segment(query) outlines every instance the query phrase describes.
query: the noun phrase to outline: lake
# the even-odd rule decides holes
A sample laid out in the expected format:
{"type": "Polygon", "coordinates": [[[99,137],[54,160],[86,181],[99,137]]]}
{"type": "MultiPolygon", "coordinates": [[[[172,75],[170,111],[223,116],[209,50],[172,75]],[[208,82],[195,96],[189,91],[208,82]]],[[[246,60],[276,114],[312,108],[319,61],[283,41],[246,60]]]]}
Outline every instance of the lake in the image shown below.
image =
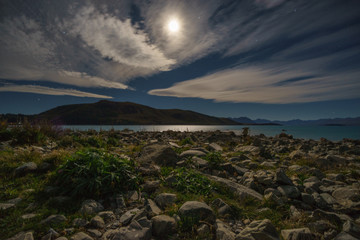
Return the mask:
{"type": "Polygon", "coordinates": [[[122,130],[127,129],[135,131],[165,131],[169,130],[178,131],[213,131],[217,130],[224,131],[233,131],[237,134],[241,134],[243,128],[247,126],[250,130],[250,135],[254,135],[263,134],[267,136],[274,136],[284,131],[288,134],[292,134],[295,138],[312,139],[317,140],[322,137],[334,141],[338,141],[344,138],[356,139],[360,139],[360,126],[281,126],[255,125],[113,125],[115,126],[107,125],[67,125],[61,127],[76,130],[87,130],[91,129],[99,131],[100,130],[122,130]]]}

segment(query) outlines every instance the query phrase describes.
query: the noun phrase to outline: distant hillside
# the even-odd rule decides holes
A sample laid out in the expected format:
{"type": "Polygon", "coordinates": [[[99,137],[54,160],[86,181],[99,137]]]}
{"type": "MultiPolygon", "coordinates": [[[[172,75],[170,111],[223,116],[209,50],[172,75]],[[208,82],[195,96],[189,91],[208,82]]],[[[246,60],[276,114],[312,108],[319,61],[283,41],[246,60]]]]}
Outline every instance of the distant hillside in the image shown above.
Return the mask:
{"type": "Polygon", "coordinates": [[[103,100],[96,103],[88,104],[82,104],[66,105],[57,107],[34,116],[34,120],[46,120],[65,125],[163,125],[167,124],[182,125],[235,125],[238,123],[229,119],[213,117],[195,112],[176,109],[157,109],[142,105],[129,102],[114,102],[103,100]]]}
{"type": "Polygon", "coordinates": [[[241,117],[237,118],[233,118],[231,119],[241,124],[276,124],[290,126],[360,126],[360,117],[354,118],[339,118],[329,119],[309,120],[303,120],[297,119],[286,121],[276,121],[278,120],[273,121],[264,119],[260,119],[252,120],[246,117],[241,117]]]}

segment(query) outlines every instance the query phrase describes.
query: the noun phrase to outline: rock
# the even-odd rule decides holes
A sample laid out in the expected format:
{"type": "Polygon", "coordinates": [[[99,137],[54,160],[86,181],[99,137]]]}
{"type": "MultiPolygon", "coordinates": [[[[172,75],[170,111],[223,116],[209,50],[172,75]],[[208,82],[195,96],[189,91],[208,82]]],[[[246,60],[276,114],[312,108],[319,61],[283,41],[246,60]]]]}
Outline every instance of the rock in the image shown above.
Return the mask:
{"type": "Polygon", "coordinates": [[[80,218],[75,218],[72,223],[73,226],[76,227],[83,227],[87,225],[88,223],[88,221],[84,219],[80,218]]]}
{"type": "Polygon", "coordinates": [[[126,197],[130,202],[139,201],[141,197],[138,191],[132,190],[133,191],[129,191],[126,193],[126,197]]]}
{"type": "Polygon", "coordinates": [[[60,238],[56,238],[55,240],[69,240],[65,237],[58,237],[60,238]]]}
{"type": "Polygon", "coordinates": [[[210,175],[206,175],[208,178],[230,189],[236,195],[241,199],[245,199],[245,198],[249,197],[257,199],[261,201],[263,198],[263,196],[259,193],[249,188],[237,183],[224,178],[214,176],[210,175]]]}
{"type": "Polygon", "coordinates": [[[169,216],[165,215],[158,215],[160,216],[156,216],[151,219],[152,223],[152,232],[154,236],[161,237],[166,237],[174,233],[175,232],[176,224],[175,219],[169,216]]]}
{"type": "Polygon", "coordinates": [[[99,216],[97,216],[93,217],[90,221],[90,226],[98,229],[101,229],[105,227],[105,223],[103,219],[99,216]]]}
{"type": "Polygon", "coordinates": [[[28,162],[24,164],[15,169],[14,174],[17,177],[23,176],[29,173],[35,172],[37,170],[37,166],[36,163],[32,162],[28,162]]]}
{"type": "Polygon", "coordinates": [[[152,223],[151,221],[146,218],[148,217],[144,217],[137,220],[137,221],[140,225],[141,226],[144,228],[152,228],[152,223]]]}
{"type": "Polygon", "coordinates": [[[120,220],[119,220],[122,225],[128,225],[132,219],[136,214],[140,212],[141,211],[137,208],[133,208],[135,209],[132,209],[124,213],[120,218],[120,220]]]}
{"type": "Polygon", "coordinates": [[[318,233],[322,235],[326,232],[332,229],[336,229],[336,226],[335,226],[327,221],[323,220],[318,220],[318,221],[310,223],[307,225],[311,231],[318,233]]]}
{"type": "Polygon", "coordinates": [[[154,181],[146,181],[142,186],[143,192],[150,193],[154,192],[155,191],[159,188],[160,184],[160,181],[158,180],[154,181]]]}
{"type": "Polygon", "coordinates": [[[248,169],[237,166],[230,163],[225,163],[220,166],[229,173],[234,176],[234,175],[237,176],[243,176],[246,172],[250,171],[248,169]]]}
{"type": "Polygon", "coordinates": [[[351,235],[345,232],[341,232],[341,233],[337,235],[334,239],[335,240],[359,240],[359,238],[354,237],[351,235]]]}
{"type": "Polygon", "coordinates": [[[299,198],[301,195],[301,194],[297,187],[288,185],[282,185],[277,188],[282,195],[288,198],[295,199],[299,198]]]}
{"type": "Polygon", "coordinates": [[[294,151],[289,154],[290,159],[294,160],[296,159],[300,159],[306,156],[306,155],[303,151],[299,150],[296,150],[294,151]]]}
{"type": "Polygon", "coordinates": [[[209,143],[209,149],[213,151],[223,151],[223,148],[219,145],[215,143],[211,143],[210,145],[209,143]]]}
{"type": "Polygon", "coordinates": [[[25,214],[20,217],[25,220],[33,218],[39,215],[37,214],[25,214]]]}
{"type": "Polygon", "coordinates": [[[92,240],[94,239],[85,233],[83,232],[79,232],[75,234],[69,239],[72,240],[92,240]]]}
{"type": "Polygon", "coordinates": [[[334,190],[334,191],[332,194],[332,195],[336,200],[340,201],[346,199],[344,200],[360,201],[360,193],[359,188],[356,188],[352,186],[347,186],[345,187],[340,187],[334,190]]]}
{"type": "Polygon", "coordinates": [[[250,153],[254,155],[259,154],[260,152],[260,148],[256,146],[237,146],[239,147],[235,148],[235,151],[238,152],[250,153]]]}
{"type": "Polygon", "coordinates": [[[340,217],[336,213],[328,212],[318,209],[316,209],[316,210],[312,212],[311,218],[315,220],[320,220],[325,219],[338,225],[342,224],[342,221],[340,217]]]}
{"type": "Polygon", "coordinates": [[[31,232],[21,232],[12,237],[7,239],[8,240],[34,240],[33,235],[33,233],[31,232]]]}
{"type": "Polygon", "coordinates": [[[167,145],[157,144],[153,144],[151,145],[145,146],[141,153],[141,155],[139,159],[138,160],[140,164],[145,166],[150,165],[153,163],[163,166],[176,166],[177,160],[178,162],[178,157],[176,153],[171,147],[167,145]]]}
{"type": "Polygon", "coordinates": [[[316,202],[315,201],[314,197],[311,195],[307,193],[301,193],[301,198],[303,202],[311,206],[314,206],[316,202]]]}
{"type": "Polygon", "coordinates": [[[43,240],[49,240],[54,239],[60,237],[60,234],[53,229],[51,227],[48,232],[48,234],[47,234],[40,239],[43,240]]]}
{"type": "Polygon", "coordinates": [[[198,150],[187,150],[183,152],[180,155],[181,158],[187,157],[191,157],[195,156],[199,157],[206,156],[206,153],[202,151],[198,150]]]}
{"type": "Polygon", "coordinates": [[[180,207],[179,211],[179,215],[183,218],[183,217],[188,218],[194,218],[198,220],[205,221],[210,223],[214,223],[215,221],[215,215],[212,209],[206,204],[202,202],[194,201],[187,201],[180,207]]]}
{"type": "Polygon", "coordinates": [[[224,216],[231,213],[232,212],[231,207],[222,200],[223,199],[218,198],[214,200],[211,204],[212,207],[215,208],[220,216],[224,216]]]}
{"type": "Polygon", "coordinates": [[[335,199],[336,198],[333,198],[330,194],[326,193],[321,193],[320,195],[323,200],[324,198],[324,200],[328,205],[332,205],[337,203],[335,199]]]}
{"type": "Polygon", "coordinates": [[[99,230],[95,229],[87,229],[87,231],[91,237],[95,238],[96,239],[100,238],[102,235],[102,234],[99,230]]]}
{"type": "Polygon", "coordinates": [[[208,225],[206,224],[201,224],[196,230],[197,234],[202,237],[203,236],[208,236],[210,233],[210,229],[208,225]]]}
{"type": "Polygon", "coordinates": [[[111,211],[102,211],[104,212],[99,212],[98,215],[99,216],[103,219],[106,224],[107,224],[116,220],[116,218],[115,214],[111,211]]]}
{"type": "Polygon", "coordinates": [[[115,198],[116,204],[119,209],[127,208],[126,207],[126,205],[125,200],[122,194],[117,194],[115,198]]]}
{"type": "Polygon", "coordinates": [[[0,203],[0,210],[4,210],[9,209],[15,207],[15,204],[11,203],[0,203]]]}
{"type": "Polygon", "coordinates": [[[104,210],[104,207],[99,203],[94,200],[90,200],[85,200],[82,204],[80,211],[83,214],[89,214],[89,215],[98,213],[99,212],[104,210]]]}
{"type": "Polygon", "coordinates": [[[159,215],[161,213],[161,209],[159,208],[153,200],[149,199],[147,199],[146,208],[147,211],[152,215],[159,215]]]}
{"type": "Polygon", "coordinates": [[[160,208],[165,209],[167,207],[171,206],[175,203],[177,199],[176,194],[168,193],[161,193],[155,197],[155,201],[160,208]]]}
{"type": "Polygon", "coordinates": [[[265,193],[264,198],[265,200],[270,201],[278,205],[283,205],[284,203],[282,199],[272,192],[270,192],[266,194],[265,193]]]}
{"type": "Polygon", "coordinates": [[[356,238],[360,239],[360,225],[359,225],[355,223],[350,221],[346,221],[343,225],[343,231],[347,233],[356,238]]]}
{"type": "Polygon", "coordinates": [[[42,224],[49,225],[54,225],[59,224],[66,221],[67,220],[65,216],[63,215],[50,215],[49,217],[44,220],[43,219],[40,223],[42,224]]]}
{"type": "Polygon", "coordinates": [[[18,198],[20,197],[12,199],[11,199],[6,202],[12,204],[18,205],[16,204],[19,204],[22,200],[22,198],[18,198]]]}
{"type": "Polygon", "coordinates": [[[193,158],[192,156],[192,161],[196,167],[201,168],[207,167],[209,166],[209,162],[201,158],[194,156],[193,158]]]}
{"type": "Polygon", "coordinates": [[[314,237],[309,228],[299,228],[295,229],[291,229],[281,230],[281,236],[282,236],[284,240],[313,240],[314,238],[314,237]]]}
{"type": "Polygon", "coordinates": [[[277,169],[275,175],[275,179],[274,179],[277,184],[282,185],[293,185],[293,183],[290,179],[285,173],[283,169],[277,169]]]}
{"type": "Polygon", "coordinates": [[[278,233],[277,233],[275,228],[272,224],[269,219],[265,219],[263,220],[259,220],[251,222],[251,223],[236,236],[236,240],[248,239],[261,240],[278,240],[280,239],[278,233]]]}
{"type": "Polygon", "coordinates": [[[114,230],[108,230],[108,231],[104,233],[102,239],[105,240],[150,240],[151,238],[151,229],[149,228],[141,228],[141,229],[126,227],[122,227],[122,228],[114,230]]]}
{"type": "Polygon", "coordinates": [[[216,239],[219,240],[235,240],[236,235],[235,233],[231,231],[230,227],[225,224],[225,223],[220,220],[217,219],[216,222],[216,226],[215,224],[216,230],[216,239]]]}

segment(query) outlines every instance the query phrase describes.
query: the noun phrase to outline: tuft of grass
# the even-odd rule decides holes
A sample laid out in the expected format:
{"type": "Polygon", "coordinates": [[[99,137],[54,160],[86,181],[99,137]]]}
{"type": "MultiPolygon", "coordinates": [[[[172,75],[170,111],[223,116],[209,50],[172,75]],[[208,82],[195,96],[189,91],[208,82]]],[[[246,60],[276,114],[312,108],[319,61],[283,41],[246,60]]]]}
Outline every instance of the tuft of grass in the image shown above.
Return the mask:
{"type": "Polygon", "coordinates": [[[215,169],[219,169],[220,165],[220,164],[224,163],[224,160],[222,156],[219,152],[210,152],[205,156],[205,160],[207,160],[209,162],[210,168],[215,169]]]}
{"type": "Polygon", "coordinates": [[[190,137],[187,137],[183,139],[179,142],[180,147],[181,146],[183,146],[189,144],[189,145],[193,145],[194,143],[190,137]]]}
{"type": "Polygon", "coordinates": [[[101,196],[124,191],[138,189],[140,180],[135,171],[133,162],[126,159],[122,159],[100,150],[90,149],[85,149],[85,150],[77,152],[66,161],[65,164],[61,165],[56,172],[53,179],[53,183],[61,189],[61,194],[79,198],[90,197],[96,198],[101,196]]]}

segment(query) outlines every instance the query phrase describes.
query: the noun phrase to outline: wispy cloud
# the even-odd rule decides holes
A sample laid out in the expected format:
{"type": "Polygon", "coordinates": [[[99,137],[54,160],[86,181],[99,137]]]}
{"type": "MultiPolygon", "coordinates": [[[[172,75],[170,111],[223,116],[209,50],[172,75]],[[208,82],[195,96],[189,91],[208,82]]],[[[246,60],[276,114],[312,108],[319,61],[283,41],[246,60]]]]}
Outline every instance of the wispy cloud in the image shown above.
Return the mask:
{"type": "Polygon", "coordinates": [[[165,89],[156,89],[149,91],[149,94],[160,96],[187,97],[209,99],[219,102],[243,102],[266,103],[276,104],[293,103],[298,103],[353,98],[358,97],[358,89],[360,89],[360,84],[356,77],[360,72],[338,76],[313,76],[306,72],[296,72],[286,71],[288,72],[276,71],[273,69],[264,69],[252,67],[243,69],[229,69],[221,71],[202,77],[182,82],[165,89]],[[341,76],[342,82],[338,81],[341,76]]]}
{"type": "Polygon", "coordinates": [[[63,95],[81,97],[98,98],[106,99],[110,99],[114,98],[110,96],[96,94],[87,92],[79,91],[74,89],[52,88],[43,86],[33,85],[7,85],[3,86],[0,86],[0,92],[14,92],[33,93],[46,95],[65,96],[63,95]]]}

